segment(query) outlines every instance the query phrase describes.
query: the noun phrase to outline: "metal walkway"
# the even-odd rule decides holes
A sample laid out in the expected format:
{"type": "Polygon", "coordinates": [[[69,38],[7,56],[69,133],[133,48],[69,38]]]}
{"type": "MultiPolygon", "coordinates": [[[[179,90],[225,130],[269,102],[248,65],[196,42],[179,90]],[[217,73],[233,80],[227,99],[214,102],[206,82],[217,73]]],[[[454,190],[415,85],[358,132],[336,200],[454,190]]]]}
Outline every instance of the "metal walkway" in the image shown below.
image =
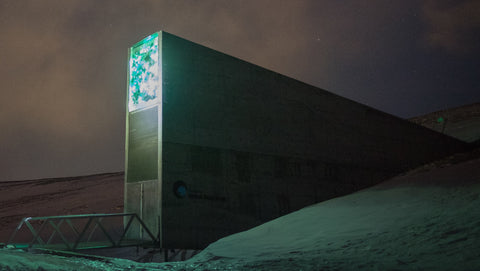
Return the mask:
{"type": "Polygon", "coordinates": [[[115,214],[94,214],[55,216],[41,217],[28,217],[23,219],[16,228],[7,244],[23,249],[40,248],[75,251],[76,250],[98,248],[111,248],[131,246],[159,247],[159,239],[154,236],[137,214],[133,213],[119,213],[115,214]],[[136,236],[142,236],[141,240],[128,238],[129,234],[136,236]]]}

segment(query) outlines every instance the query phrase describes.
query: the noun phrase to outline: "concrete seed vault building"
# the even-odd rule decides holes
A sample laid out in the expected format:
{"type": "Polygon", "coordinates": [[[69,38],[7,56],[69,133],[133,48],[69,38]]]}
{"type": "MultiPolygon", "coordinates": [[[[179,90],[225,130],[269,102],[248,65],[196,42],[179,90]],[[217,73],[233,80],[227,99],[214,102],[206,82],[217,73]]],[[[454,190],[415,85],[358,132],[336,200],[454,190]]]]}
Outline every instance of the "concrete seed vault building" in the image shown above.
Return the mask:
{"type": "MultiPolygon", "coordinates": [[[[210,243],[224,236],[247,229],[306,206],[370,186],[404,170],[466,148],[465,143],[323,90],[164,32],[159,32],[151,35],[130,48],[127,99],[125,211],[138,213],[152,231],[160,237],[162,248],[204,248],[210,243]]],[[[133,237],[142,238],[141,229],[130,233],[133,237]]]]}

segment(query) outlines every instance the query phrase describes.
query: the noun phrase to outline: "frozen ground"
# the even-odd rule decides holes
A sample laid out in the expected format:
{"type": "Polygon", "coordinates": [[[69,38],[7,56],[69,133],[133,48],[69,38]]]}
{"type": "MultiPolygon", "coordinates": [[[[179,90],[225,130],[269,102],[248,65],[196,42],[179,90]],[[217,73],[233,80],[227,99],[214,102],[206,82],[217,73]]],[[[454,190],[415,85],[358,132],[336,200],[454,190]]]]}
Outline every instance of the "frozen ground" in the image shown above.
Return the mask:
{"type": "Polygon", "coordinates": [[[410,172],[368,189],[346,196],[334,199],[305,208],[247,231],[226,237],[214,243],[195,257],[185,262],[140,264],[132,261],[116,259],[94,260],[72,257],[68,258],[54,255],[32,254],[11,249],[0,250],[0,270],[480,270],[480,160],[478,151],[466,156],[457,156],[410,172]],[[470,160],[454,164],[465,159],[470,160]]]}
{"type": "Polygon", "coordinates": [[[23,217],[35,217],[61,215],[97,213],[119,213],[123,212],[123,198],[124,184],[123,173],[110,173],[88,176],[48,179],[24,181],[0,182],[0,242],[7,242],[14,229],[23,217]]]}

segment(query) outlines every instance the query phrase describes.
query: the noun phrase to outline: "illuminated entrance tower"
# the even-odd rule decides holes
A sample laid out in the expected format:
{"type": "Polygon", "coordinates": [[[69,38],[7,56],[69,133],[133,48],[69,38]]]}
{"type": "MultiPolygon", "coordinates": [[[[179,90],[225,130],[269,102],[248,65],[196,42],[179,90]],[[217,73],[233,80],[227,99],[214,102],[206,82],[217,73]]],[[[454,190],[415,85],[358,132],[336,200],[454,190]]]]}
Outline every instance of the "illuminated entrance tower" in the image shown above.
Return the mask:
{"type": "MultiPolygon", "coordinates": [[[[404,170],[464,149],[466,145],[459,141],[318,88],[164,32],[158,32],[144,39],[130,48],[127,99],[125,199],[125,212],[137,213],[152,232],[160,237],[162,248],[202,248],[224,236],[248,229],[280,216],[312,204],[368,187],[404,170]]],[[[130,233],[130,237],[142,238],[140,227],[133,227],[139,230],[130,233]]]]}
{"type": "MultiPolygon", "coordinates": [[[[156,236],[160,235],[161,205],[162,143],[162,93],[161,52],[159,48],[161,35],[155,33],[144,39],[129,49],[129,64],[127,101],[126,132],[126,160],[125,183],[125,212],[137,213],[156,236]]],[[[142,238],[144,233],[136,231],[131,233],[133,238],[142,238]]],[[[131,227],[136,230],[141,227],[131,227]]]]}

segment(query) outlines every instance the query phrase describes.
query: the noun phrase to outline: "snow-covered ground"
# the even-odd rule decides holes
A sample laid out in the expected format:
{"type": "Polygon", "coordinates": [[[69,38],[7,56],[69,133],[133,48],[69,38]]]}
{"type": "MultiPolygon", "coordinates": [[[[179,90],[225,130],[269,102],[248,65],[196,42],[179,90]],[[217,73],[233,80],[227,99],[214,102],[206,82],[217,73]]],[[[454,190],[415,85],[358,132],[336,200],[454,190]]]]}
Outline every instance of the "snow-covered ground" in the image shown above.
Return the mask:
{"type": "Polygon", "coordinates": [[[368,189],[349,195],[313,205],[246,231],[219,240],[188,261],[182,262],[144,264],[120,259],[93,260],[82,258],[28,253],[12,249],[0,249],[0,270],[480,270],[480,161],[477,151],[474,159],[450,166],[449,160],[413,171],[368,189]]]}
{"type": "Polygon", "coordinates": [[[480,102],[475,103],[454,108],[450,108],[443,110],[430,113],[425,115],[419,116],[409,119],[412,122],[461,140],[467,142],[476,142],[476,144],[480,144],[480,102]]]}

